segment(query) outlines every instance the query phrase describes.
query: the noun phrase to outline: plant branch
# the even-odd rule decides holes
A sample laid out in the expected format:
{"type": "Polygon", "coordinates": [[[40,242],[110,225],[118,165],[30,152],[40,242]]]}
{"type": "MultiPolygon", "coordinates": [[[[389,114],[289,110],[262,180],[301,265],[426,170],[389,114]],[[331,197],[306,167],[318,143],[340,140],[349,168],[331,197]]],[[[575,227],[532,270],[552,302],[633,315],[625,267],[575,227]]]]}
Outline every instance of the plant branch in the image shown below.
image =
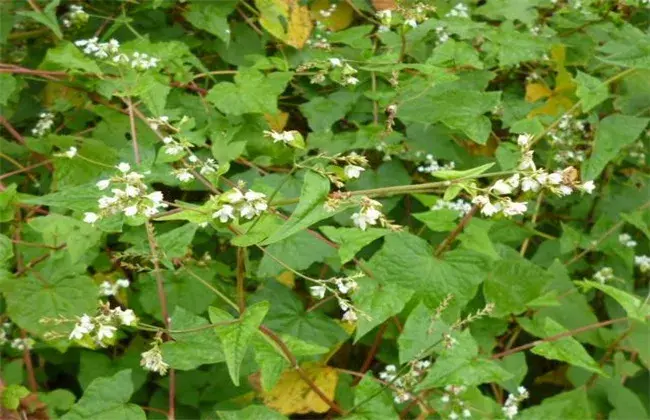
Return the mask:
{"type": "Polygon", "coordinates": [[[127,97],[127,102],[131,135],[132,144],[134,155],[135,162],[138,166],[141,162],[139,147],[137,137],[137,132],[134,117],[134,109],[132,99],[131,97],[127,97]]]}
{"type": "Polygon", "coordinates": [[[448,248],[467,225],[478,210],[478,206],[474,205],[468,213],[462,218],[460,222],[456,227],[443,241],[436,250],[434,254],[435,257],[439,257],[448,248]]]}

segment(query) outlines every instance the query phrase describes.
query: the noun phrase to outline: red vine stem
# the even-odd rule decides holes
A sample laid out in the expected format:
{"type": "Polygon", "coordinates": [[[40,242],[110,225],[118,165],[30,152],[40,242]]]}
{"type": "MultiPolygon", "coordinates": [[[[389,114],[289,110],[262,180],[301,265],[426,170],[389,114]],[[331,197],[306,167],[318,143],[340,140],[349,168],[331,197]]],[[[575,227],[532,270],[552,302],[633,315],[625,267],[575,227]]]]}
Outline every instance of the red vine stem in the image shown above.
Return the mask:
{"type": "MultiPolygon", "coordinates": [[[[160,303],[163,320],[166,330],[171,330],[171,319],[169,315],[166,295],[164,288],[164,279],[161,272],[158,254],[158,247],[156,242],[154,228],[151,222],[147,221],[145,224],[150,251],[152,255],[152,262],[154,266],[154,275],[156,280],[158,297],[160,303]]],[[[169,374],[169,406],[168,419],[172,420],[175,419],[175,394],[176,390],[175,371],[174,369],[170,369],[169,374]]],[[[170,340],[171,338],[167,332],[165,335],[165,340],[170,340]]]]}

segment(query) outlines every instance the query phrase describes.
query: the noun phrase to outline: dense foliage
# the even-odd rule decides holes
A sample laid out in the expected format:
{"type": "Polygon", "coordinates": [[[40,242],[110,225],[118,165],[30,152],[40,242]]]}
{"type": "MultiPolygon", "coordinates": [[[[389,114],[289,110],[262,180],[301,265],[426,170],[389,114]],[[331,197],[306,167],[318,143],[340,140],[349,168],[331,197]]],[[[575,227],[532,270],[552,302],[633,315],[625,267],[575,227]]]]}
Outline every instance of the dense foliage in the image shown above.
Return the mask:
{"type": "Polygon", "coordinates": [[[0,417],[85,419],[202,418],[247,419],[318,418],[645,419],[650,405],[649,371],[650,190],[647,152],[650,114],[650,6],[647,0],[245,0],[123,1],[10,0],[0,2],[0,162],[0,417]]]}

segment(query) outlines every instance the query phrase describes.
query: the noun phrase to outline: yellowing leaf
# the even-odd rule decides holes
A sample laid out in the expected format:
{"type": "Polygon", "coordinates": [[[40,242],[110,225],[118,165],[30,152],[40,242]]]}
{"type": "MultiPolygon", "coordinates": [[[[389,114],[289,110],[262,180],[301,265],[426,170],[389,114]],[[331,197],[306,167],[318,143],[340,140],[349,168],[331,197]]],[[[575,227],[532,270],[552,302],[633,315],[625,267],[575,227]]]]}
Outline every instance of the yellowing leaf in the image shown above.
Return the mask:
{"type": "Polygon", "coordinates": [[[276,114],[264,114],[264,119],[268,122],[269,126],[272,130],[280,132],[283,131],[288,121],[289,114],[281,111],[276,114]]]}
{"type": "Polygon", "coordinates": [[[311,7],[311,15],[314,20],[318,20],[324,24],[329,29],[333,31],[338,31],[347,28],[352,23],[354,16],[354,11],[348,3],[340,1],[336,3],[336,9],[331,13],[329,17],[324,17],[321,13],[321,11],[328,11],[333,3],[329,0],[316,0],[311,7]]]}
{"type": "Polygon", "coordinates": [[[86,95],[80,90],[71,88],[59,83],[48,82],[45,86],[44,93],[44,105],[48,108],[53,106],[58,101],[68,102],[77,108],[81,108],[86,103],[87,99],[86,95]]]}
{"type": "MultiPolygon", "coordinates": [[[[263,398],[265,405],[285,415],[313,413],[324,413],[328,411],[330,407],[318,396],[300,376],[295,370],[287,370],[282,375],[275,387],[269,392],[263,394],[263,398]]],[[[324,394],[330,399],[334,399],[338,378],[338,374],[336,370],[331,367],[305,364],[303,369],[307,375],[324,394]]]]}
{"type": "Polygon", "coordinates": [[[525,100],[530,103],[538,101],[539,99],[551,96],[552,92],[548,87],[543,84],[539,83],[530,83],[526,85],[526,91],[525,100]]]}
{"type": "Polygon", "coordinates": [[[278,282],[292,289],[295,287],[295,276],[293,272],[289,271],[284,271],[284,272],[280,274],[277,278],[278,282]]]}
{"type": "Polygon", "coordinates": [[[313,26],[310,15],[309,10],[306,6],[301,6],[299,0],[255,0],[256,5],[261,14],[260,22],[263,27],[270,33],[287,44],[299,49],[302,48],[310,36],[313,26]]]}
{"type": "Polygon", "coordinates": [[[373,7],[377,10],[387,10],[385,9],[391,10],[396,9],[397,5],[395,0],[372,0],[373,7]]]}
{"type": "Polygon", "coordinates": [[[546,115],[555,116],[566,111],[572,107],[574,103],[571,99],[565,96],[554,96],[550,97],[548,101],[542,106],[533,110],[528,114],[528,119],[538,115],[546,115]]]}

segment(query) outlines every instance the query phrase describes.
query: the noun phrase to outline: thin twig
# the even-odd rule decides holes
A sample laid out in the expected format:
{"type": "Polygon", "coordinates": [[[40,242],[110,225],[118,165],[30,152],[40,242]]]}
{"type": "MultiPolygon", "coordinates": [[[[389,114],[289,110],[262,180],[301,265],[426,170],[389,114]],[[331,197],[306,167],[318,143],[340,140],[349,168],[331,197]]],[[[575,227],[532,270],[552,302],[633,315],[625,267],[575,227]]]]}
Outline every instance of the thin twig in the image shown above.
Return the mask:
{"type": "Polygon", "coordinates": [[[245,248],[241,247],[237,249],[237,262],[236,281],[236,285],[238,302],[239,312],[243,313],[246,307],[245,290],[245,248]]]}
{"type": "Polygon", "coordinates": [[[137,137],[137,133],[134,116],[134,110],[132,98],[128,96],[127,101],[129,118],[131,134],[131,138],[132,142],[135,161],[138,166],[141,162],[139,147],[137,137]]]}
{"type": "Polygon", "coordinates": [[[474,205],[468,213],[464,216],[456,227],[443,241],[436,250],[434,254],[435,257],[439,257],[453,242],[468,224],[478,209],[478,205],[474,205]]]}
{"type": "MultiPolygon", "coordinates": [[[[372,345],[359,371],[364,374],[369,369],[372,362],[373,361],[381,343],[388,324],[387,323],[383,323],[378,330],[372,345]]],[[[362,378],[357,378],[353,383],[353,385],[357,384],[362,378]]]]}

